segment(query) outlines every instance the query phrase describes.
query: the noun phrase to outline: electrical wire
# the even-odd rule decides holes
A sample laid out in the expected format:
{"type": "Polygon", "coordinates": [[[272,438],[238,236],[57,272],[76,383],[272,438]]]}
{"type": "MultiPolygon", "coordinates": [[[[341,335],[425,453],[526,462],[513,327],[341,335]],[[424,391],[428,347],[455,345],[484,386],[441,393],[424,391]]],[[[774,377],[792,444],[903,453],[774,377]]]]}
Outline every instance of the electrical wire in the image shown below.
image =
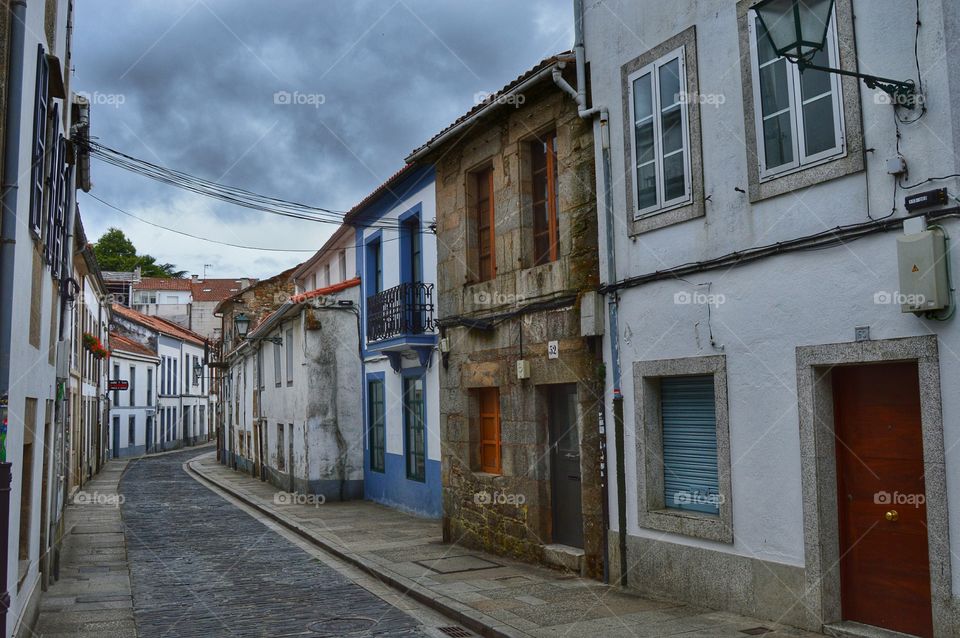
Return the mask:
{"type": "MultiPolygon", "coordinates": [[[[298,202],[264,195],[240,188],[227,186],[175,169],[168,168],[124,153],[95,141],[89,141],[84,143],[91,156],[116,167],[160,182],[227,203],[272,214],[309,221],[339,225],[344,223],[348,212],[302,204],[298,202]]],[[[357,220],[350,221],[350,226],[371,228],[398,229],[403,224],[398,220],[390,219],[367,223],[357,220]]]]}
{"type": "Polygon", "coordinates": [[[923,97],[923,79],[919,59],[919,37],[921,25],[920,14],[920,0],[916,0],[916,19],[915,42],[914,51],[918,82],[917,87],[917,95],[920,96],[920,112],[918,116],[912,119],[901,118],[897,116],[899,123],[910,124],[917,122],[926,114],[927,110],[923,97]]]}
{"type": "Polygon", "coordinates": [[[908,185],[900,184],[900,188],[906,190],[913,189],[921,186],[930,182],[951,179],[956,178],[960,178],[960,173],[956,174],[953,174],[940,177],[932,177],[912,185],[908,185]]]}
{"type": "Polygon", "coordinates": [[[252,250],[279,252],[304,252],[315,253],[316,249],[291,249],[260,247],[235,244],[211,239],[195,235],[182,231],[167,227],[145,219],[133,214],[105,201],[93,194],[87,193],[87,196],[91,197],[106,206],[114,210],[141,222],[167,231],[202,241],[231,247],[252,250]]]}

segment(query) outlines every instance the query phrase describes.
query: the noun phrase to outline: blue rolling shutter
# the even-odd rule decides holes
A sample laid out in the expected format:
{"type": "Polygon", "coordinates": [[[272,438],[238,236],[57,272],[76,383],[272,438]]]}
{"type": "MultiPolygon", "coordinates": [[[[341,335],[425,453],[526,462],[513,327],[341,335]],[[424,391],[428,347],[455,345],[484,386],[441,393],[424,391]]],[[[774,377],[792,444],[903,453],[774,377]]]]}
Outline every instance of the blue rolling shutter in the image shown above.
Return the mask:
{"type": "Polygon", "coordinates": [[[669,508],[719,514],[719,496],[714,381],[712,376],[662,378],[660,385],[664,470],[665,506],[669,508]]]}

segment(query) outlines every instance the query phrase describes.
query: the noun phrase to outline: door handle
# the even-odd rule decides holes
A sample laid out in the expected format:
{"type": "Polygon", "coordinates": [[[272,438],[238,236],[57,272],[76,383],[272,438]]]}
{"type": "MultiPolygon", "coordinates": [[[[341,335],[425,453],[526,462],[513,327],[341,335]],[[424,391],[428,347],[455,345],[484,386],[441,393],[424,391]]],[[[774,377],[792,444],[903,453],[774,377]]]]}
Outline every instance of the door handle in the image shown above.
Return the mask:
{"type": "Polygon", "coordinates": [[[890,510],[885,513],[885,519],[890,522],[895,522],[899,520],[899,513],[895,510],[890,510]]]}

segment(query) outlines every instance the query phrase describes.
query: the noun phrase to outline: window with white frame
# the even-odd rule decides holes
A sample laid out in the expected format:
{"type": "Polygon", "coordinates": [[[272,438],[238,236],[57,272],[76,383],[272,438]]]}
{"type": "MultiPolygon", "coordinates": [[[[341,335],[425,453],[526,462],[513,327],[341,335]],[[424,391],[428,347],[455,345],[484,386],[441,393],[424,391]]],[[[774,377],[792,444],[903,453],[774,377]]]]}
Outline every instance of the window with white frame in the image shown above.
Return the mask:
{"type": "Polygon", "coordinates": [[[638,217],[690,202],[691,190],[688,115],[686,100],[686,72],[684,60],[684,47],[681,47],[631,74],[628,79],[630,87],[630,109],[634,124],[632,152],[635,175],[634,214],[638,217]]]}
{"type": "MultiPolygon", "coordinates": [[[[757,137],[757,159],[761,179],[767,179],[839,156],[845,152],[842,101],[839,75],[807,68],[801,73],[797,65],[777,56],[762,25],[755,13],[751,12],[748,20],[750,36],[757,137]]],[[[825,47],[815,55],[811,64],[839,69],[838,49],[834,15],[828,28],[825,47]]]]}

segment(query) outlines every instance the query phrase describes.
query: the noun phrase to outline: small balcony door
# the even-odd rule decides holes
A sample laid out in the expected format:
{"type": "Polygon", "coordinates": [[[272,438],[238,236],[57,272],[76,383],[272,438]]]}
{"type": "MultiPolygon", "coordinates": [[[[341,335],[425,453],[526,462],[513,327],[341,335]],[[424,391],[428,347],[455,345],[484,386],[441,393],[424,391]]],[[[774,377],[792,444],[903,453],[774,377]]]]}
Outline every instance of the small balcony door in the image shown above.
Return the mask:
{"type": "Polygon", "coordinates": [[[401,239],[402,243],[401,258],[401,284],[411,284],[405,287],[404,311],[407,315],[405,324],[413,335],[423,333],[423,320],[421,309],[424,303],[422,286],[416,284],[423,284],[423,266],[421,220],[419,213],[415,213],[404,219],[401,223],[401,239]]]}

